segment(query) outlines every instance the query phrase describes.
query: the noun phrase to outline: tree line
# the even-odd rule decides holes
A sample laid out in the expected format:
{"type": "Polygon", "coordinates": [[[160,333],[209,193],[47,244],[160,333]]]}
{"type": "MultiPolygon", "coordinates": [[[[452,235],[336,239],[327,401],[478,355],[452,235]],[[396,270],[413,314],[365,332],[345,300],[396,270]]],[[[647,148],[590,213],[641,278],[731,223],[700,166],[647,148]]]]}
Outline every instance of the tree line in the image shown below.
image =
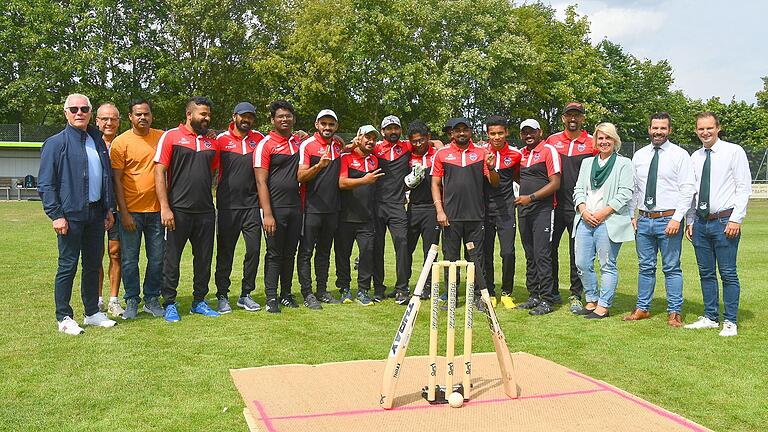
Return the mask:
{"type": "Polygon", "coordinates": [[[559,109],[570,100],[583,101],[587,109],[587,126],[608,120],[618,125],[624,141],[647,142],[648,114],[660,110],[670,111],[674,122],[673,140],[685,144],[695,144],[694,113],[706,109],[719,113],[723,121],[723,138],[742,144],[752,154],[768,148],[768,77],[755,105],[739,101],[697,100],[671,89],[674,73],[668,61],[640,60],[607,38],[595,44],[589,37],[589,18],[568,7],[564,21],[557,20],[553,8],[539,3],[517,5],[505,0],[150,0],[138,3],[126,0],[68,0],[35,2],[7,0],[0,9],[0,123],[61,124],[60,106],[66,94],[77,91],[91,96],[94,102],[111,101],[124,108],[131,97],[144,96],[153,101],[157,127],[174,127],[183,117],[184,100],[191,95],[207,95],[216,103],[213,126],[225,128],[231,108],[239,101],[248,100],[264,111],[260,127],[268,126],[266,106],[274,99],[285,98],[294,103],[300,113],[297,125],[310,130],[316,111],[330,107],[340,115],[342,132],[352,131],[361,124],[374,122],[393,112],[406,122],[419,117],[438,131],[447,117],[463,115],[478,123],[491,114],[502,114],[514,122],[531,116],[541,120],[548,133],[559,128],[559,109]]]}

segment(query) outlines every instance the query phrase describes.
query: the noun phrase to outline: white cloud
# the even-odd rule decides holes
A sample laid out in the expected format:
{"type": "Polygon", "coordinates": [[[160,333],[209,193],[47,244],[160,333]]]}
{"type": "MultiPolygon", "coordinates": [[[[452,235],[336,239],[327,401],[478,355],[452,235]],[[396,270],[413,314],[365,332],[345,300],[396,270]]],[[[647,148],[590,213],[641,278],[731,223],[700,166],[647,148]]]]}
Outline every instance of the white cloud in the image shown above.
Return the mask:
{"type": "Polygon", "coordinates": [[[645,10],[626,8],[606,8],[594,12],[589,16],[591,33],[593,42],[598,42],[606,37],[611,40],[633,40],[644,37],[644,34],[651,32],[656,32],[662,29],[667,19],[666,13],[659,11],[645,10]]]}

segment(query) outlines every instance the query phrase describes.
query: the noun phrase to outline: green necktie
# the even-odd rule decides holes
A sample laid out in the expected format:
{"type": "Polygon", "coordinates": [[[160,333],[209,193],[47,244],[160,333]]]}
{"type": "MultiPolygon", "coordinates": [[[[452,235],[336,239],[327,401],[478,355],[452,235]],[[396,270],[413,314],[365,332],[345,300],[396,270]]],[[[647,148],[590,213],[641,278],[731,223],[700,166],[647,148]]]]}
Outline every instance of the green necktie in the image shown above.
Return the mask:
{"type": "Polygon", "coordinates": [[[649,169],[646,186],[645,195],[645,205],[648,210],[652,210],[656,204],[657,177],[659,153],[660,147],[653,147],[654,153],[649,169]]]}
{"type": "Polygon", "coordinates": [[[711,149],[705,149],[706,154],[706,158],[703,166],[700,184],[700,188],[698,196],[698,200],[696,212],[698,216],[705,218],[709,215],[710,203],[709,204],[710,192],[710,183],[711,161],[711,149]]]}

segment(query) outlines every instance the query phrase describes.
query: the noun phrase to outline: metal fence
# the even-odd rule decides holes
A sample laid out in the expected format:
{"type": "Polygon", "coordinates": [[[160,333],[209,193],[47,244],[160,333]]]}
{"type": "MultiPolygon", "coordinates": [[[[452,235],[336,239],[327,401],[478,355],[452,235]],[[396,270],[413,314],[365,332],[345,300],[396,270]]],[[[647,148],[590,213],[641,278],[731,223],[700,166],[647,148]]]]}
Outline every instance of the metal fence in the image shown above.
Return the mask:
{"type": "Polygon", "coordinates": [[[0,124],[0,141],[15,142],[41,142],[62,130],[63,126],[61,125],[31,125],[18,123],[20,124],[0,124]]]}

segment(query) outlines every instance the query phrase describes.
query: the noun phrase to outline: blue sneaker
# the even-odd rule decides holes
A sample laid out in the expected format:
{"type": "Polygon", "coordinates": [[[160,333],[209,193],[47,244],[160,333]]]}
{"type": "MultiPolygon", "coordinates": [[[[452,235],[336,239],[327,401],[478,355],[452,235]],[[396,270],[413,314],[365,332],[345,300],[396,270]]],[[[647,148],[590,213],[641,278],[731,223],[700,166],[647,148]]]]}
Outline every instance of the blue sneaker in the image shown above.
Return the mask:
{"type": "Polygon", "coordinates": [[[342,291],[341,294],[340,301],[345,304],[349,304],[353,303],[353,298],[352,298],[350,290],[346,290],[342,291]]]}
{"type": "Polygon", "coordinates": [[[190,311],[190,314],[200,314],[207,317],[219,317],[221,314],[217,312],[210,308],[206,301],[201,301],[193,306],[190,311]]]}
{"type": "Polygon", "coordinates": [[[364,306],[368,306],[373,305],[373,302],[366,291],[358,291],[358,292],[356,300],[360,305],[364,306]]]}
{"type": "Polygon", "coordinates": [[[180,321],[180,316],[178,312],[178,307],[177,303],[165,306],[164,320],[169,323],[172,323],[180,321]]]}
{"type": "Polygon", "coordinates": [[[440,303],[444,303],[448,301],[448,294],[447,290],[446,290],[442,292],[439,297],[439,301],[440,303]]]}

